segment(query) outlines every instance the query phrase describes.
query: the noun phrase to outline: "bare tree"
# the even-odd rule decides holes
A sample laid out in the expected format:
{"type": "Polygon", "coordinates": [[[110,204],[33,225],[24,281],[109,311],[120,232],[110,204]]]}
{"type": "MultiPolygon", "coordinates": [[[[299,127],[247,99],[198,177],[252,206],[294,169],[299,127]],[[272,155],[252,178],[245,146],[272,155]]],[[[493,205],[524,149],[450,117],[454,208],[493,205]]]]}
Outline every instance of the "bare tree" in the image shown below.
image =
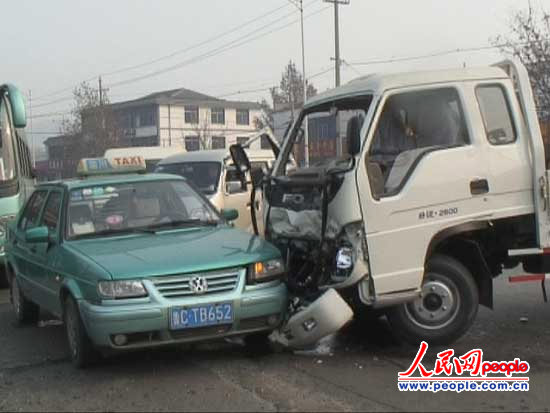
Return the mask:
{"type": "Polygon", "coordinates": [[[541,120],[550,120],[550,13],[533,7],[530,2],[527,10],[519,10],[512,16],[510,24],[510,33],[506,35],[500,35],[493,39],[492,43],[499,46],[503,53],[518,58],[526,67],[529,73],[541,120]]]}
{"type": "Polygon", "coordinates": [[[61,128],[61,134],[72,136],[74,141],[71,150],[71,158],[79,158],[89,156],[99,156],[103,154],[106,149],[118,146],[119,128],[114,114],[109,105],[109,98],[104,90],[100,101],[99,91],[91,86],[87,82],[83,82],[73,90],[74,101],[74,105],[69,118],[62,121],[61,128]]]}
{"type": "MultiPolygon", "coordinates": [[[[298,105],[303,103],[303,75],[297,69],[295,63],[290,60],[284,71],[283,71],[279,87],[274,87],[270,90],[272,99],[274,104],[287,103],[293,103],[298,105]]],[[[311,84],[307,84],[307,97],[309,98],[317,94],[317,89],[311,84]]]]}
{"type": "Polygon", "coordinates": [[[257,130],[262,129],[268,125],[272,130],[274,128],[273,113],[273,109],[265,99],[261,100],[260,105],[262,110],[261,115],[262,116],[254,118],[254,124],[257,130]]]}
{"type": "Polygon", "coordinates": [[[216,125],[216,128],[213,128],[211,121],[211,110],[206,110],[201,118],[199,113],[199,118],[193,129],[199,141],[199,149],[203,150],[206,149],[212,149],[212,138],[215,136],[226,136],[227,127],[225,125],[221,131],[218,127],[222,125],[216,125]]]}

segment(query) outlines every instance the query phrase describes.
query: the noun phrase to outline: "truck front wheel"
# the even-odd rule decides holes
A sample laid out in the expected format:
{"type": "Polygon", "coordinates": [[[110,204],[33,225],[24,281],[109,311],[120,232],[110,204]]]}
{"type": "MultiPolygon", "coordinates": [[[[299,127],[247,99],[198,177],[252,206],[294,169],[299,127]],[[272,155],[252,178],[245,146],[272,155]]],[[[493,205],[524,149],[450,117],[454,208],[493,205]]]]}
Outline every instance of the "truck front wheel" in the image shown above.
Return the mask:
{"type": "Polygon", "coordinates": [[[415,301],[403,304],[391,309],[388,313],[388,318],[394,332],[397,336],[410,343],[416,345],[423,340],[435,345],[448,344],[456,340],[466,332],[472,324],[478,311],[479,297],[477,286],[470,271],[462,264],[454,258],[444,255],[435,255],[427,263],[421,294],[415,301]]]}

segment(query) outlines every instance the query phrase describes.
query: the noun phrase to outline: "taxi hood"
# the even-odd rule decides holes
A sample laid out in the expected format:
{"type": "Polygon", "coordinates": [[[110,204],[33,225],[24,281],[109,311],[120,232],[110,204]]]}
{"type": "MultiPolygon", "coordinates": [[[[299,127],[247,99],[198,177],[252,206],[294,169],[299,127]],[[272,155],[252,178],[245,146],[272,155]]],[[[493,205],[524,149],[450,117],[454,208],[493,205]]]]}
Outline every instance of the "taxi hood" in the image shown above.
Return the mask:
{"type": "Polygon", "coordinates": [[[223,268],[245,266],[254,262],[280,257],[279,251],[269,243],[254,235],[231,227],[220,226],[218,227],[203,227],[172,231],[162,231],[155,234],[140,234],[128,236],[67,241],[69,247],[88,257],[111,274],[113,279],[128,279],[196,272],[209,271],[223,268]]]}

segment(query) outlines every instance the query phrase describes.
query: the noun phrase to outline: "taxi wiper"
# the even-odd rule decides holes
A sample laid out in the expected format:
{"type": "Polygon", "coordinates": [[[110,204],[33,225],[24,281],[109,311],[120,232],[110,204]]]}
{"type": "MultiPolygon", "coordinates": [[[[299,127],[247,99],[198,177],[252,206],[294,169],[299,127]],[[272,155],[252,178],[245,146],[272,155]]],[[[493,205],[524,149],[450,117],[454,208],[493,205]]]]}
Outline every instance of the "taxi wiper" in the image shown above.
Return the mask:
{"type": "Polygon", "coordinates": [[[217,226],[220,221],[214,220],[190,219],[185,220],[178,220],[150,225],[147,228],[151,230],[155,227],[155,229],[168,227],[201,226],[217,226]]]}
{"type": "Polygon", "coordinates": [[[100,231],[82,234],[75,235],[70,238],[75,239],[91,238],[112,235],[118,234],[139,233],[144,233],[155,234],[156,232],[155,230],[148,228],[141,227],[137,228],[110,229],[102,230],[100,231]]]}

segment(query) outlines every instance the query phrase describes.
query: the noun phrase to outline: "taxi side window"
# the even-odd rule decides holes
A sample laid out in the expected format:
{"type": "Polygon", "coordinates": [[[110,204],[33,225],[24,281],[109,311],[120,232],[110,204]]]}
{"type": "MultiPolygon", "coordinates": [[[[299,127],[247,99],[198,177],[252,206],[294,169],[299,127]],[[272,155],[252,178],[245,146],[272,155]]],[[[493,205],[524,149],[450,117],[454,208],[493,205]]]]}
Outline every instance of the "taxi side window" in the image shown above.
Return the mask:
{"type": "Polygon", "coordinates": [[[31,197],[28,202],[25,209],[21,219],[19,223],[19,228],[23,230],[29,229],[38,226],[40,214],[43,205],[47,195],[47,191],[36,191],[31,197]]]}
{"type": "Polygon", "coordinates": [[[59,219],[59,215],[61,207],[62,194],[57,191],[52,191],[49,196],[44,209],[42,220],[42,224],[48,227],[49,231],[52,232],[56,231],[58,224],[59,219]]]}

